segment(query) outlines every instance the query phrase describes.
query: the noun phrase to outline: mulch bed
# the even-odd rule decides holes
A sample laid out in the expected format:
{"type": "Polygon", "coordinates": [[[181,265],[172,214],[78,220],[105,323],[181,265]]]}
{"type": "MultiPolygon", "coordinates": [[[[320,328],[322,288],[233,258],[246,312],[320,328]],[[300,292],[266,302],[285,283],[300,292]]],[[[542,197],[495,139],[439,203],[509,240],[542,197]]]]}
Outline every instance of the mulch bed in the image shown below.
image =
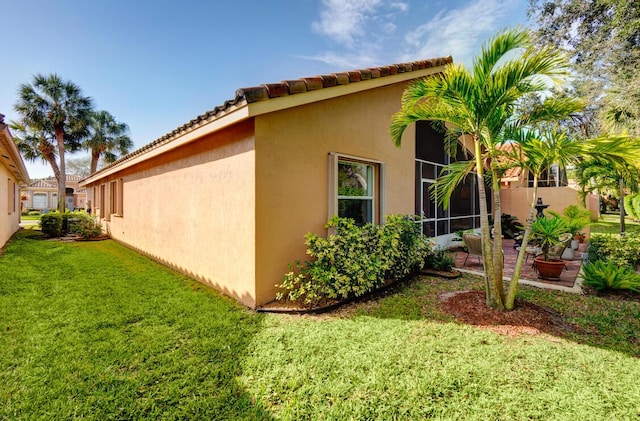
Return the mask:
{"type": "Polygon", "coordinates": [[[565,321],[561,314],[550,309],[544,308],[523,300],[516,299],[514,311],[502,311],[489,308],[486,304],[485,291],[456,291],[458,292],[444,293],[439,295],[441,309],[461,322],[485,328],[501,334],[513,337],[522,334],[536,335],[543,333],[555,336],[563,336],[568,332],[577,330],[576,326],[565,321]]]}

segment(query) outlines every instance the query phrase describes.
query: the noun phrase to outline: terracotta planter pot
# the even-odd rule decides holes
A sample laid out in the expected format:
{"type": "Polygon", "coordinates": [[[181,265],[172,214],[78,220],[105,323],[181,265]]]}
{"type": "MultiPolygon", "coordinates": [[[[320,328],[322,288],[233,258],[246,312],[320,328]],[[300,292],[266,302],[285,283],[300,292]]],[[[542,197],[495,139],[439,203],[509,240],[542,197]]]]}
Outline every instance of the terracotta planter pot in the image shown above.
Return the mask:
{"type": "Polygon", "coordinates": [[[553,259],[546,261],[542,258],[535,258],[535,262],[538,273],[540,278],[550,280],[560,280],[561,273],[565,267],[565,263],[563,260],[553,259]]]}

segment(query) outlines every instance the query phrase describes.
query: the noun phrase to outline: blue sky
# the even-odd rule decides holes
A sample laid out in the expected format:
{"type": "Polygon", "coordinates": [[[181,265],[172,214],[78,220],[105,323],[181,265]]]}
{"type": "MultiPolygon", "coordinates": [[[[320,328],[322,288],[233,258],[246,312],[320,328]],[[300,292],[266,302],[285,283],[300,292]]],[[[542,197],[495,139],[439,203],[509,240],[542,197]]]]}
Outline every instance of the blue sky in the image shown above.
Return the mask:
{"type": "MultiPolygon", "coordinates": [[[[233,97],[237,88],[320,74],[450,55],[457,62],[469,63],[484,41],[503,28],[527,24],[527,0],[390,0],[266,0],[166,1],[120,0],[98,1],[74,0],[0,0],[2,50],[0,54],[0,110],[9,120],[18,118],[13,109],[19,84],[30,81],[34,73],[58,73],[62,78],[78,84],[94,101],[97,109],[104,109],[129,126],[136,149],[233,97]]],[[[26,162],[32,179],[53,175],[48,166],[26,162]]]]}

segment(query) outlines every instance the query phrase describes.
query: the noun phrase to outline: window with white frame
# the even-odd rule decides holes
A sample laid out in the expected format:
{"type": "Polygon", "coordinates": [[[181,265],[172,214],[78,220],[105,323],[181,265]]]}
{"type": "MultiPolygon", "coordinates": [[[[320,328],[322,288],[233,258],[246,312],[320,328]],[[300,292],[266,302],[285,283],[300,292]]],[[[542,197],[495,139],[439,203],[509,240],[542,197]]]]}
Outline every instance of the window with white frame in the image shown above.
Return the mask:
{"type": "Polygon", "coordinates": [[[331,184],[329,203],[329,217],[336,215],[354,220],[357,225],[363,225],[367,223],[380,223],[382,211],[381,186],[383,163],[344,155],[330,154],[330,168],[331,184]]]}
{"type": "Polygon", "coordinates": [[[48,208],[48,198],[46,193],[38,192],[32,194],[32,207],[36,209],[43,209],[48,208]]]}

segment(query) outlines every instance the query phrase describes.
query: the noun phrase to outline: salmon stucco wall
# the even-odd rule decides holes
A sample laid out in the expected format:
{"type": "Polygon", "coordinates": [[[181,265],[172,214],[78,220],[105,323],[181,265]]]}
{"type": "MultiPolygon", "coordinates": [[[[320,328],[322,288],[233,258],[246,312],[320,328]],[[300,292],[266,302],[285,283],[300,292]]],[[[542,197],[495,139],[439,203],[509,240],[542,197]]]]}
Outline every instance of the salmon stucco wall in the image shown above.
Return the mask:
{"type": "Polygon", "coordinates": [[[326,231],[323,227],[328,217],[329,153],[338,153],[383,162],[385,170],[385,213],[414,214],[415,130],[412,126],[406,131],[402,148],[394,147],[388,132],[391,115],[400,108],[401,96],[406,83],[394,85],[342,96],[267,114],[256,117],[256,302],[261,304],[274,298],[277,284],[288,269],[287,264],[297,259],[306,260],[304,234],[310,231],[326,236],[326,231]]]}
{"type": "Polygon", "coordinates": [[[100,182],[122,179],[123,193],[122,216],[111,215],[110,221],[103,222],[112,237],[233,297],[250,307],[255,307],[255,243],[255,155],[252,119],[243,123],[208,135],[188,145],[158,156],[115,174],[100,182]]]}
{"type": "Polygon", "coordinates": [[[19,204],[19,193],[17,187],[17,182],[13,174],[0,162],[0,247],[2,247],[19,228],[20,209],[19,204]],[[9,203],[10,199],[14,203],[9,203]],[[14,190],[13,194],[10,189],[14,190]]]}
{"type": "MultiPolygon", "coordinates": [[[[533,194],[533,188],[514,188],[510,189],[502,189],[500,195],[502,212],[516,216],[520,222],[524,223],[528,216],[533,194]]],[[[578,191],[569,187],[538,187],[538,197],[543,198],[543,203],[550,206],[546,209],[561,213],[568,205],[574,205],[585,206],[585,203],[580,199],[578,191]]],[[[589,209],[594,216],[598,216],[597,197],[595,202],[590,199],[587,204],[589,209]]]]}

